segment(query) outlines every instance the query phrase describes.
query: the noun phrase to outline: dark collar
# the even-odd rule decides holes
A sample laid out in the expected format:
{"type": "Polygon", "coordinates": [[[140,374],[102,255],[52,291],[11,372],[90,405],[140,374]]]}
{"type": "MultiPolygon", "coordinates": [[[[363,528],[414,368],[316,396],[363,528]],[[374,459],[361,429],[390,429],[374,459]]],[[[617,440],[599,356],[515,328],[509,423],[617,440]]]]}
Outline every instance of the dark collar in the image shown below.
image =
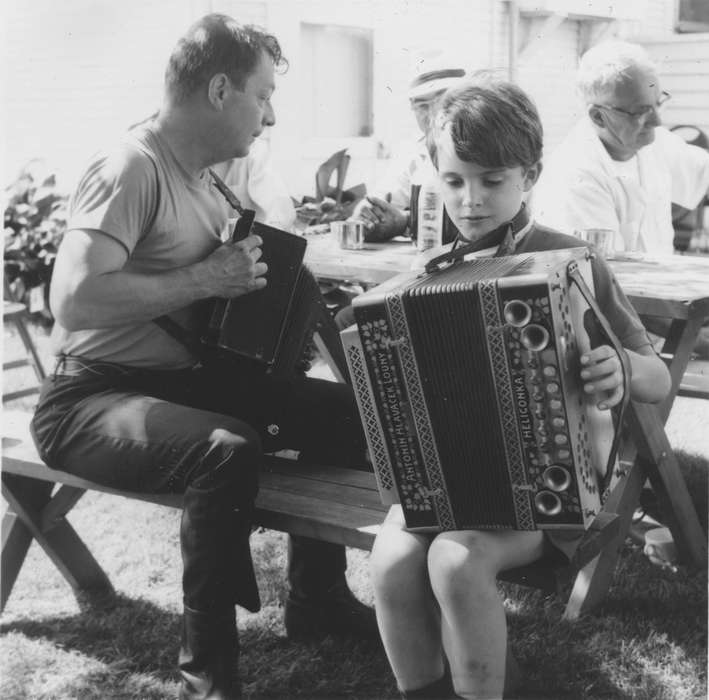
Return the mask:
{"type": "Polygon", "coordinates": [[[505,222],[476,241],[470,241],[459,232],[455,242],[455,247],[464,246],[470,246],[469,253],[473,253],[479,250],[484,250],[493,246],[499,246],[509,234],[513,239],[529,222],[529,213],[526,206],[523,201],[519,211],[509,220],[505,222]]]}

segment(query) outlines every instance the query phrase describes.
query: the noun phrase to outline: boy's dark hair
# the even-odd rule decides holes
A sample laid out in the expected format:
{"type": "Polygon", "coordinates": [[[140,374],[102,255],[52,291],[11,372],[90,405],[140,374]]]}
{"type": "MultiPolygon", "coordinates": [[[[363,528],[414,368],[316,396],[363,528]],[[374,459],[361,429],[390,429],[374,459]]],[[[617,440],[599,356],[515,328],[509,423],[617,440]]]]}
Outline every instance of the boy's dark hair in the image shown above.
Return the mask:
{"type": "Polygon", "coordinates": [[[443,130],[449,127],[456,154],[462,161],[474,163],[484,167],[528,167],[541,160],[543,145],[543,129],[537,109],[529,96],[517,86],[488,74],[482,74],[472,81],[448,90],[438,101],[427,137],[428,148],[434,165],[438,166],[436,142],[443,130]]]}
{"type": "Polygon", "coordinates": [[[237,89],[243,89],[246,81],[256,68],[264,51],[272,58],[276,67],[287,68],[287,62],[282,53],[278,40],[273,36],[252,25],[242,25],[227,15],[213,13],[205,16],[194,23],[179,40],[169,59],[165,74],[165,88],[175,102],[180,103],[204,86],[216,73],[225,73],[237,89]]]}

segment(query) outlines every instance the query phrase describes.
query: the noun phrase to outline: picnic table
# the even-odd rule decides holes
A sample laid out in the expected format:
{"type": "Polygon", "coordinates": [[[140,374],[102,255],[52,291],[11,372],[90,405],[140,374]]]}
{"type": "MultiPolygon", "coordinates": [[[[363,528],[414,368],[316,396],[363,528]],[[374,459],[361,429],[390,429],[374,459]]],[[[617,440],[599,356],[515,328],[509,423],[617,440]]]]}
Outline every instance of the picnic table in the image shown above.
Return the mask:
{"type": "MultiPolygon", "coordinates": [[[[669,367],[673,386],[665,401],[657,405],[643,404],[631,401],[626,419],[628,437],[620,454],[621,464],[630,465],[608,499],[604,509],[617,514],[621,521],[618,535],[599,556],[578,573],[566,615],[574,615],[574,600],[578,601],[576,613],[580,613],[596,604],[608,588],[618,555],[632,522],[643,485],[649,479],[661,505],[683,561],[704,568],[707,563],[707,542],[664,428],[687,367],[701,326],[709,317],[709,258],[677,255],[649,259],[634,253],[608,260],[613,271],[641,319],[658,318],[670,320],[669,330],[661,349],[661,355],[669,367]]],[[[369,243],[361,250],[342,250],[330,234],[308,235],[305,263],[318,279],[362,284],[364,288],[382,283],[398,273],[410,270],[418,252],[410,241],[399,239],[384,243],[369,243]]]]}

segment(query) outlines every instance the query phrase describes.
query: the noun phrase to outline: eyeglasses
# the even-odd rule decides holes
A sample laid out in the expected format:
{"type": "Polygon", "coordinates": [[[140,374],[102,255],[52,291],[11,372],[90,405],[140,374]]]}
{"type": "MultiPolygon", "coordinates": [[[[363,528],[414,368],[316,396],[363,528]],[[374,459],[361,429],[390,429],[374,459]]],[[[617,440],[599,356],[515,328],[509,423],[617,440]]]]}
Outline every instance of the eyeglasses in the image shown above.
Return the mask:
{"type": "Polygon", "coordinates": [[[610,105],[602,105],[598,104],[592,105],[598,108],[607,109],[621,113],[631,118],[639,121],[648,117],[652,112],[661,110],[671,97],[671,94],[665,91],[662,91],[655,105],[650,106],[646,106],[634,112],[610,105]]]}

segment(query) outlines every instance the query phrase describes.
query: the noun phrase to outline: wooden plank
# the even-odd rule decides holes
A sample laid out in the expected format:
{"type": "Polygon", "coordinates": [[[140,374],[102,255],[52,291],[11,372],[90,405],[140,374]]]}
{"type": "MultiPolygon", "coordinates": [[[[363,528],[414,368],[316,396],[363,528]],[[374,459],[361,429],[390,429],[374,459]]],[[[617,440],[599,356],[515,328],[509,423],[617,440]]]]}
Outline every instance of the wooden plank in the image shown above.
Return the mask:
{"type": "Polygon", "coordinates": [[[367,550],[371,549],[375,535],[386,514],[383,506],[381,510],[350,507],[324,500],[316,500],[300,494],[290,494],[281,491],[267,490],[259,495],[255,518],[258,523],[268,528],[289,532],[367,550]]]}
{"type": "Polygon", "coordinates": [[[332,467],[317,465],[305,464],[295,460],[281,458],[275,455],[266,455],[264,458],[263,473],[272,472],[276,474],[296,474],[304,479],[312,478],[337,484],[344,483],[361,488],[377,490],[376,483],[372,472],[341,467],[332,467]]]}
{"type": "Polygon", "coordinates": [[[39,386],[35,386],[3,394],[2,399],[4,403],[9,403],[15,400],[34,394],[39,393],[39,386]]]}
{"type": "Polygon", "coordinates": [[[284,492],[288,494],[296,494],[303,495],[316,500],[323,500],[345,506],[380,509],[381,503],[378,493],[370,489],[363,489],[343,483],[339,484],[312,479],[305,479],[296,475],[280,474],[276,477],[264,474],[262,478],[260,491],[265,489],[284,492]]]}

